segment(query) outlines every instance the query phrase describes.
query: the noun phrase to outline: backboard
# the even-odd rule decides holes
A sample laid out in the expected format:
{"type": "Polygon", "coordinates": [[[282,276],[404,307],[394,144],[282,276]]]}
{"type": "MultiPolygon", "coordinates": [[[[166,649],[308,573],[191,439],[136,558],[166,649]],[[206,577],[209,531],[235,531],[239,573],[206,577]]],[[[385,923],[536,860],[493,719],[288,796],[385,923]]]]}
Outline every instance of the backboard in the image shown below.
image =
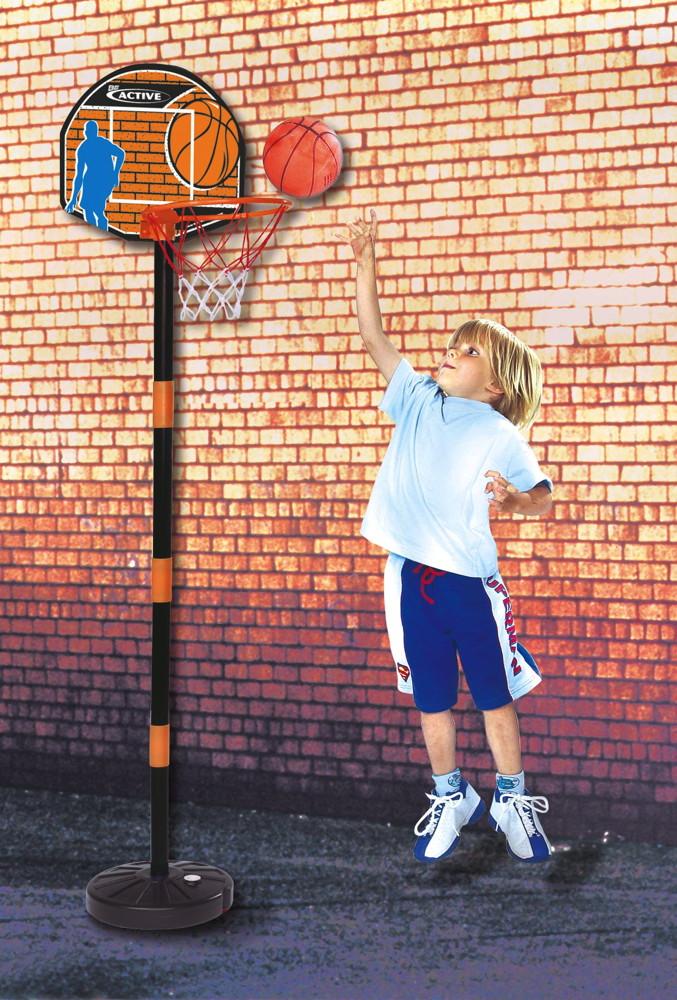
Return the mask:
{"type": "MultiPolygon", "coordinates": [[[[129,240],[138,240],[141,215],[146,206],[207,197],[216,203],[243,195],[244,141],[236,120],[221,98],[195,75],[179,67],[160,64],[129,65],[106,76],[85,93],[68,116],[61,130],[61,204],[65,209],[91,225],[129,240]]],[[[218,227],[222,222],[204,222],[204,228],[218,227]]]]}

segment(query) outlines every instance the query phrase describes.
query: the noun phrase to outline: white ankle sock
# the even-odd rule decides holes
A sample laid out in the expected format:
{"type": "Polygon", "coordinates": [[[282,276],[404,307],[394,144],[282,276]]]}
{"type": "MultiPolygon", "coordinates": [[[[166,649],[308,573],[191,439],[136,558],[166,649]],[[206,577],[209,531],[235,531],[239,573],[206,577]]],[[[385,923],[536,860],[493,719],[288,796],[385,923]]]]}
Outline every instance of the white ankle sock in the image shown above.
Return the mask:
{"type": "Polygon", "coordinates": [[[457,767],[454,771],[439,775],[432,774],[435,785],[435,790],[437,795],[448,795],[453,793],[459,791],[461,779],[461,769],[457,767]]]}
{"type": "Polygon", "coordinates": [[[524,769],[517,774],[509,775],[496,772],[496,781],[499,792],[504,792],[513,791],[520,795],[524,794],[525,788],[525,778],[524,769]]]}

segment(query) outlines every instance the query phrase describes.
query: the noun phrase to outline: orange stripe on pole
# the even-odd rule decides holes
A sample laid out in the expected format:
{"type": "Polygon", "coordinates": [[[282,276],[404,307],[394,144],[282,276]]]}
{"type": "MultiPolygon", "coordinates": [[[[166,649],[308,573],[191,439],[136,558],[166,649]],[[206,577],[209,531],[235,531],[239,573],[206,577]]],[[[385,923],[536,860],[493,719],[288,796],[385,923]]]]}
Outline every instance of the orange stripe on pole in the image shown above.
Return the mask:
{"type": "Polygon", "coordinates": [[[171,602],[172,586],[172,556],[165,558],[152,558],[152,603],[164,603],[171,602]]]}
{"type": "Polygon", "coordinates": [[[149,750],[149,762],[151,767],[168,767],[170,756],[170,724],[164,725],[150,725],[149,750]]]}
{"type": "Polygon", "coordinates": [[[153,419],[155,428],[171,428],[173,425],[174,407],[174,381],[153,381],[153,419]]]}

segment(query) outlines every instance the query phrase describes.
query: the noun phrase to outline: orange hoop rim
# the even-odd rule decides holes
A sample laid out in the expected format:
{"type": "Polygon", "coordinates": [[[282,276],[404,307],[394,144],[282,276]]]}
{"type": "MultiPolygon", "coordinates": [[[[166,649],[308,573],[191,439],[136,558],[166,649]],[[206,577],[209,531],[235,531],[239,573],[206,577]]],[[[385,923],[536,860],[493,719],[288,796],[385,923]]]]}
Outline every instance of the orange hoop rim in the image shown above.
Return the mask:
{"type": "Polygon", "coordinates": [[[288,199],[271,195],[236,196],[231,199],[212,199],[206,198],[182,199],[157,205],[148,206],[141,215],[140,234],[142,238],[150,238],[156,241],[170,241],[174,239],[176,225],[184,219],[201,223],[261,217],[280,214],[292,207],[293,203],[288,199]],[[224,211],[216,211],[205,215],[194,212],[181,214],[181,209],[194,209],[201,206],[224,207],[224,211]],[[258,209],[237,210],[243,205],[255,205],[262,204],[267,207],[258,209]],[[225,206],[232,206],[232,210],[226,210],[225,206]]]}

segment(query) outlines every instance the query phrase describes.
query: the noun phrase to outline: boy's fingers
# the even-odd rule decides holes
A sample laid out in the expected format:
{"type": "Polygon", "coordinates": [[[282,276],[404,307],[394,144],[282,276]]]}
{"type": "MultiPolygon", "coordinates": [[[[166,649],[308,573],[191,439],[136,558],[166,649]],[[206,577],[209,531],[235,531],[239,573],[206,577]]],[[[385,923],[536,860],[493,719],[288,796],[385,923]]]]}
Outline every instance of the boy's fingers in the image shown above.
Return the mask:
{"type": "Polygon", "coordinates": [[[372,225],[365,220],[356,220],[353,222],[347,221],[346,226],[351,236],[344,235],[335,231],[333,235],[345,242],[351,243],[356,238],[369,238],[375,236],[375,214],[372,209],[372,225]]]}

